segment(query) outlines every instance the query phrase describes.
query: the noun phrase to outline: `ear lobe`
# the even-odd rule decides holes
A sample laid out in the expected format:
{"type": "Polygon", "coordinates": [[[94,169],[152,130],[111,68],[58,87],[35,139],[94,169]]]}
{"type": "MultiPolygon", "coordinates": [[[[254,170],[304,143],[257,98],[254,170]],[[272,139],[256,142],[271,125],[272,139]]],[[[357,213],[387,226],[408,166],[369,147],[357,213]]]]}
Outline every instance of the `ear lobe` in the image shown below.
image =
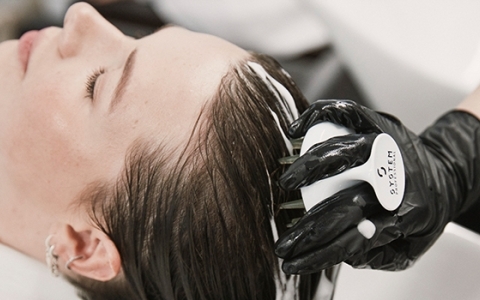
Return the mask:
{"type": "MultiPolygon", "coordinates": [[[[88,278],[100,281],[107,281],[112,279],[120,273],[121,267],[121,261],[119,253],[115,245],[107,235],[100,230],[94,227],[86,228],[78,231],[68,224],[64,224],[57,227],[56,234],[54,232],[55,254],[59,256],[63,262],[68,262],[72,257],[78,257],[69,264],[69,269],[73,272],[88,278]]],[[[67,272],[66,268],[62,272],[67,272]]]]}

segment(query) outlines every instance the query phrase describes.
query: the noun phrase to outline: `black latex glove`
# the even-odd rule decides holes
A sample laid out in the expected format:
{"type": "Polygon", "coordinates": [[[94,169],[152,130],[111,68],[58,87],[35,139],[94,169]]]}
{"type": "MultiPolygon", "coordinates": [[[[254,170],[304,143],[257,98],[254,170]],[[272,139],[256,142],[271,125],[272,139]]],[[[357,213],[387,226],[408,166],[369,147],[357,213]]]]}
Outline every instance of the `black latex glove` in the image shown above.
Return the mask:
{"type": "Polygon", "coordinates": [[[384,132],[393,137],[401,151],[405,167],[405,194],[400,208],[391,212],[382,208],[369,184],[363,183],[341,191],[313,207],[301,220],[277,241],[275,254],[284,259],[283,270],[287,273],[309,273],[318,271],[344,261],[356,267],[370,267],[375,269],[394,270],[405,269],[429,248],[441,234],[446,224],[471,205],[480,196],[479,120],[466,112],[453,111],[445,115],[419,136],[411,132],[392,116],[375,112],[354,102],[345,100],[323,100],[315,103],[290,126],[289,135],[294,138],[302,137],[310,127],[322,121],[329,121],[354,130],[355,134],[332,138],[314,146],[294,163],[280,179],[279,183],[284,189],[293,190],[361,164],[368,160],[372,143],[377,134],[384,132]],[[371,239],[367,239],[358,231],[357,226],[364,219],[372,220],[377,230],[371,239]]]}

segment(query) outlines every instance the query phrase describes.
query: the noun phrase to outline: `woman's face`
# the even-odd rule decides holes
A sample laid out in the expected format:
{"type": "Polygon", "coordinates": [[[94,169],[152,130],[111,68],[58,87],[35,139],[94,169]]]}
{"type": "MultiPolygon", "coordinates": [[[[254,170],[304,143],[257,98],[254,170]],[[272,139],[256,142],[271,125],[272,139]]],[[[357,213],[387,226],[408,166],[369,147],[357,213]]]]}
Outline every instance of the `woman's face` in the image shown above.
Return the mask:
{"type": "Polygon", "coordinates": [[[47,28],[39,32],[25,35],[18,41],[8,41],[0,45],[0,155],[0,167],[7,170],[9,181],[29,196],[46,199],[53,204],[59,201],[70,201],[89,183],[95,180],[111,180],[117,177],[123,166],[128,147],[138,139],[165,144],[170,147],[182,146],[187,140],[201,109],[215,93],[221,79],[229,69],[229,65],[245,57],[246,52],[235,46],[215,37],[195,33],[176,27],[165,28],[150,36],[137,40],[125,36],[105,20],[89,5],[80,3],[71,7],[66,15],[63,28],[47,28]]]}

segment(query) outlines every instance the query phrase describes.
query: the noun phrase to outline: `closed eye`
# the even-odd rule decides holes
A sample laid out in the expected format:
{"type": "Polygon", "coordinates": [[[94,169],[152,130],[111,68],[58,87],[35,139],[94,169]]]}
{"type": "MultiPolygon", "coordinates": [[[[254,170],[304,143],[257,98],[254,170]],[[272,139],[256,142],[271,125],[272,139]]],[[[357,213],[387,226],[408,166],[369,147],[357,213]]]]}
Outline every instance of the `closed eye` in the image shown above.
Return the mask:
{"type": "Polygon", "coordinates": [[[97,81],[99,77],[100,76],[105,73],[105,68],[98,68],[100,69],[96,69],[91,75],[89,75],[85,84],[86,84],[86,93],[87,91],[86,97],[92,100],[92,102],[94,98],[95,86],[97,81]]]}

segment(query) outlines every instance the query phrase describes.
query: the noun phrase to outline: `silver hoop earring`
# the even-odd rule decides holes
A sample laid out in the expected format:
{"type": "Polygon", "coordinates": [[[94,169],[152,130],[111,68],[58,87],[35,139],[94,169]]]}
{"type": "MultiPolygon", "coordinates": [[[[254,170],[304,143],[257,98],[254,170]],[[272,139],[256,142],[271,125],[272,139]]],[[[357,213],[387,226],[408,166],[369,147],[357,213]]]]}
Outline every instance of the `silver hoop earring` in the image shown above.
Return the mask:
{"type": "Polygon", "coordinates": [[[81,255],[77,256],[71,258],[66,262],[65,267],[66,269],[71,270],[70,265],[75,261],[81,259],[83,259],[83,256],[81,255]]]}
{"type": "Polygon", "coordinates": [[[58,277],[59,275],[58,261],[58,257],[59,256],[54,253],[55,245],[50,245],[50,241],[53,236],[54,235],[49,235],[45,241],[46,253],[46,262],[48,267],[53,275],[53,276],[58,277]]]}

